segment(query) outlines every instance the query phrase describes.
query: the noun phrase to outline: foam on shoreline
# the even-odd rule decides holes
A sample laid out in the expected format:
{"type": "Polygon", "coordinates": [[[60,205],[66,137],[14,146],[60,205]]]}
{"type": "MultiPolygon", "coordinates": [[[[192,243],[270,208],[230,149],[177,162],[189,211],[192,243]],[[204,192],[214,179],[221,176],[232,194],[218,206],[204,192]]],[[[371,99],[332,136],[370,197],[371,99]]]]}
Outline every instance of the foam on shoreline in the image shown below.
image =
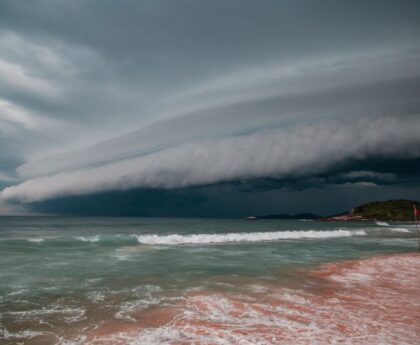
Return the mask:
{"type": "Polygon", "coordinates": [[[250,286],[249,292],[242,294],[212,291],[204,291],[189,292],[180,306],[144,310],[135,316],[136,322],[123,331],[112,331],[109,325],[98,329],[86,338],[84,344],[143,344],[274,344],[278,345],[285,344],[414,344],[420,342],[420,301],[417,297],[420,292],[419,276],[420,254],[402,254],[400,255],[379,256],[367,259],[329,263],[307,273],[306,279],[313,279],[316,283],[305,289],[291,289],[280,285],[258,283],[258,290],[255,285],[250,286]]]}

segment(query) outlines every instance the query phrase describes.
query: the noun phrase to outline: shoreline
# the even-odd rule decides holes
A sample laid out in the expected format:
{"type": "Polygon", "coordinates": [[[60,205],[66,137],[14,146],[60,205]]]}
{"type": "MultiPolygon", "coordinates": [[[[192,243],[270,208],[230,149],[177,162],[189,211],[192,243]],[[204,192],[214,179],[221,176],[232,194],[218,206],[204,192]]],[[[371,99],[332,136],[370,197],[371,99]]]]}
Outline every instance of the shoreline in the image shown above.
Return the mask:
{"type": "MultiPolygon", "coordinates": [[[[70,313],[61,324],[48,330],[48,323],[40,324],[30,330],[25,326],[9,328],[10,332],[0,333],[0,338],[5,344],[44,345],[163,345],[258,344],[262,345],[315,344],[410,345],[420,343],[420,298],[414,298],[420,294],[419,276],[420,270],[420,254],[415,252],[404,253],[382,254],[356,259],[332,261],[312,267],[296,267],[290,272],[291,276],[283,276],[284,271],[278,271],[279,280],[263,280],[250,276],[214,276],[210,278],[211,284],[205,284],[198,288],[168,292],[162,291],[162,303],[147,305],[139,309],[129,309],[117,318],[114,312],[103,314],[92,311],[79,314],[70,313]]],[[[102,301],[107,305],[113,301],[102,301]]],[[[86,304],[78,308],[89,308],[86,304]]]]}
{"type": "Polygon", "coordinates": [[[419,293],[418,279],[420,263],[415,241],[414,225],[359,223],[337,224],[317,222],[255,222],[214,220],[210,221],[182,220],[111,220],[105,218],[93,220],[77,219],[28,221],[20,219],[6,222],[8,231],[1,233],[0,248],[5,254],[2,259],[0,342],[6,345],[124,345],[206,345],[221,344],[228,345],[339,344],[417,344],[419,305],[410,305],[405,302],[419,293]]]}
{"type": "Polygon", "coordinates": [[[215,291],[197,291],[186,294],[182,304],[175,307],[153,308],[140,312],[135,323],[108,323],[88,335],[86,344],[189,344],[193,343],[202,344],[309,344],[414,344],[420,341],[420,298],[414,298],[420,294],[419,278],[420,254],[414,253],[398,254],[381,255],[355,260],[347,260],[322,264],[319,268],[307,271],[300,288],[292,289],[279,284],[255,283],[253,290],[243,294],[215,291]]]}

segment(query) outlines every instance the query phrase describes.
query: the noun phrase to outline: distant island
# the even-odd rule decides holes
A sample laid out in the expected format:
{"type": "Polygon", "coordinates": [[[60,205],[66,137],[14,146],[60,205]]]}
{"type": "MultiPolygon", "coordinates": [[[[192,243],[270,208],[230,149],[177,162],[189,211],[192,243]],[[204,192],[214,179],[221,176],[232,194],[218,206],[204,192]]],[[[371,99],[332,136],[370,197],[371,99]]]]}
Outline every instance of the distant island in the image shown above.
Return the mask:
{"type": "Polygon", "coordinates": [[[248,220],[264,219],[291,219],[309,220],[332,221],[371,221],[375,220],[382,221],[413,221],[413,204],[420,210],[420,202],[412,200],[401,199],[397,200],[392,200],[371,202],[360,205],[347,212],[342,213],[325,217],[310,213],[286,214],[273,214],[261,216],[251,216],[247,218],[248,220]]]}
{"type": "Polygon", "coordinates": [[[356,207],[346,214],[321,218],[324,221],[370,221],[374,220],[383,221],[413,221],[413,205],[416,205],[416,208],[420,209],[420,202],[412,200],[398,199],[400,200],[390,200],[379,202],[369,202],[356,207]]]}
{"type": "Polygon", "coordinates": [[[262,219],[305,219],[310,220],[321,219],[322,217],[318,215],[310,213],[299,213],[297,214],[292,214],[294,215],[286,214],[274,214],[262,216],[258,216],[255,218],[262,219]]]}

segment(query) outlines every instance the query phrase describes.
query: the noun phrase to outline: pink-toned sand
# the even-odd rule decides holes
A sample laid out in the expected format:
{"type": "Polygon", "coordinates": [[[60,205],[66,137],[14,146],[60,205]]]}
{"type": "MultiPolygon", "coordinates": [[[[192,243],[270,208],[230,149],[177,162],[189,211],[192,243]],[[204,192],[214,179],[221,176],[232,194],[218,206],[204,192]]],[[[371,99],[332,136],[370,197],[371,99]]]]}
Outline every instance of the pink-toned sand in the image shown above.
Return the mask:
{"type": "Polygon", "coordinates": [[[302,289],[293,289],[274,284],[258,284],[250,285],[248,291],[240,294],[201,291],[187,294],[183,303],[176,307],[157,308],[144,311],[136,315],[137,322],[122,324],[108,323],[88,335],[85,343],[96,344],[171,344],[175,345],[194,344],[238,344],[242,345],[273,344],[410,344],[420,344],[420,254],[404,254],[374,257],[369,259],[329,263],[313,271],[302,272],[302,289]]]}

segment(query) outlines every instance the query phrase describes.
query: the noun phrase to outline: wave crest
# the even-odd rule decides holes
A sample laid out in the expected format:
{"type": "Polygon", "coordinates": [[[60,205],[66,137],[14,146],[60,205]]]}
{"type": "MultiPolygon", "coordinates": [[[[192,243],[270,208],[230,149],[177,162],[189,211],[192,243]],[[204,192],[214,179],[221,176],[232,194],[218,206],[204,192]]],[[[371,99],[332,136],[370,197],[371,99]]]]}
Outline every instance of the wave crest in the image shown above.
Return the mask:
{"type": "Polygon", "coordinates": [[[97,242],[101,239],[100,236],[101,235],[96,235],[92,236],[86,237],[82,236],[79,236],[75,238],[78,240],[84,242],[89,242],[94,243],[92,242],[97,242]]]}
{"type": "Polygon", "coordinates": [[[362,230],[353,231],[347,230],[319,231],[310,230],[306,231],[288,231],[266,232],[238,233],[212,234],[202,234],[182,235],[178,234],[164,235],[157,235],[153,234],[149,235],[137,235],[133,234],[132,236],[136,238],[139,243],[153,245],[160,245],[164,244],[168,245],[191,244],[211,244],[235,242],[260,242],[284,240],[295,239],[321,239],[342,237],[361,236],[365,236],[366,232],[362,230]]]}

